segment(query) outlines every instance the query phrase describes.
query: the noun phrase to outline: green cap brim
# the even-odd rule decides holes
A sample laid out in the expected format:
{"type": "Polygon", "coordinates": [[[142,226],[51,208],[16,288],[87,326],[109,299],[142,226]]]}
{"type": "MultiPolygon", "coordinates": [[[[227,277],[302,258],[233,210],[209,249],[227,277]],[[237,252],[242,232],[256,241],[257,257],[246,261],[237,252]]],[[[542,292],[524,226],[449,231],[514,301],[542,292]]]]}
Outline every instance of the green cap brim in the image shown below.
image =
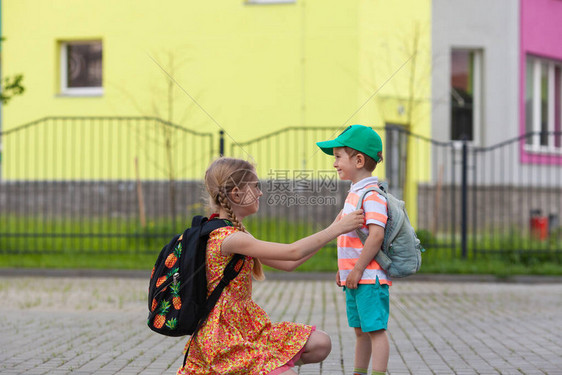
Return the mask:
{"type": "Polygon", "coordinates": [[[330,141],[326,141],[318,142],[316,143],[319,148],[325,153],[329,155],[333,155],[333,148],[341,147],[345,146],[335,140],[328,140],[330,141]]]}

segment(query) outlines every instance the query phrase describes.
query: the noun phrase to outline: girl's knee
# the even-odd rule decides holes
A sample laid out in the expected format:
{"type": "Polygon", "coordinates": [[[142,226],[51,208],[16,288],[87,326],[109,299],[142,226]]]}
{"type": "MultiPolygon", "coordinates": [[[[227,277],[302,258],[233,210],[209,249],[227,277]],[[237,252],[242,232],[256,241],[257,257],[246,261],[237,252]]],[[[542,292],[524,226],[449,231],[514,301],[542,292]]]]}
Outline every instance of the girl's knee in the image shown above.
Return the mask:
{"type": "Polygon", "coordinates": [[[314,353],[314,362],[319,362],[323,360],[328,356],[331,351],[331,340],[328,334],[322,331],[314,331],[311,335],[308,342],[307,341],[308,350],[304,349],[311,354],[314,353]]]}
{"type": "Polygon", "coordinates": [[[330,336],[326,333],[322,331],[317,331],[318,333],[318,348],[319,354],[325,358],[328,356],[331,351],[332,345],[330,336]]]}

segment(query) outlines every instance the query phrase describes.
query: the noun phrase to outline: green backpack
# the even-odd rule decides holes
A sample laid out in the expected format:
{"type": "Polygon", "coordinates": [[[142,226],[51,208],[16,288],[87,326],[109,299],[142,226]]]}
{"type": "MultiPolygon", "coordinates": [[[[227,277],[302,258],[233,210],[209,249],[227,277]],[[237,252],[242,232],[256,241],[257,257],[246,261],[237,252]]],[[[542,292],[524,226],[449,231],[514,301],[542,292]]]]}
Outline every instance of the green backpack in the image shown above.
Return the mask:
{"type": "MultiPolygon", "coordinates": [[[[375,257],[375,259],[383,269],[387,272],[389,276],[399,278],[409,276],[417,272],[421,266],[421,252],[425,251],[421,245],[414,229],[410,223],[405,207],[405,203],[392,195],[386,192],[386,188],[382,183],[377,187],[371,187],[366,189],[362,194],[359,200],[356,208],[361,209],[365,196],[368,192],[375,191],[387,200],[388,219],[386,224],[382,248],[375,257]]],[[[364,245],[367,235],[358,229],[357,234],[364,245]]]]}

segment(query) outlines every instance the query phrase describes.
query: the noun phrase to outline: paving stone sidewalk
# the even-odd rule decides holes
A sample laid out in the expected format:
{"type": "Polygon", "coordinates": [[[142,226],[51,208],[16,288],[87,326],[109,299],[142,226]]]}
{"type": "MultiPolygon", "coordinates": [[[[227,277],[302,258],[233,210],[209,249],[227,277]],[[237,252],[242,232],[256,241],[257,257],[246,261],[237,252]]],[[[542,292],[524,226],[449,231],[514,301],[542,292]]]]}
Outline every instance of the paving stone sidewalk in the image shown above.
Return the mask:
{"type": "MultiPolygon", "coordinates": [[[[388,374],[562,374],[562,283],[528,284],[477,282],[397,281],[391,289],[391,319],[389,329],[391,350],[388,374]]],[[[174,374],[181,362],[185,338],[168,338],[149,331],[145,323],[147,312],[146,294],[147,280],[135,278],[35,277],[4,276],[0,281],[0,374],[101,374],[174,374]]],[[[302,366],[296,370],[301,374],[350,374],[353,366],[354,336],[346,321],[343,293],[333,282],[324,280],[271,280],[254,283],[254,298],[270,315],[273,321],[287,320],[313,324],[331,335],[333,348],[329,358],[321,364],[302,366]]]]}

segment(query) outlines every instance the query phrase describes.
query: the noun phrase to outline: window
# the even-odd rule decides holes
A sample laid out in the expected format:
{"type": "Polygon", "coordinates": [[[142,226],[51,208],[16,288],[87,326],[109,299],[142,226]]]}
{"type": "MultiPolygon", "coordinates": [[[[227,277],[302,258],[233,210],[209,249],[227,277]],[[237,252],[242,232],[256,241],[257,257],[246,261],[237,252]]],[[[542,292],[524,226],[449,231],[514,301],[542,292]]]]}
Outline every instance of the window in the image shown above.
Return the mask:
{"type": "Polygon", "coordinates": [[[558,151],[562,151],[562,122],[562,62],[558,62],[529,56],[526,62],[525,117],[525,129],[527,134],[533,133],[525,138],[526,148],[531,151],[545,152],[558,151]]]}
{"type": "Polygon", "coordinates": [[[60,48],[61,56],[60,60],[61,94],[66,95],[86,96],[91,95],[103,95],[102,76],[102,41],[88,41],[86,42],[66,42],[62,43],[60,48]]]}
{"type": "Polygon", "coordinates": [[[386,171],[386,178],[389,182],[389,187],[393,192],[394,195],[400,199],[404,199],[403,195],[406,183],[407,153],[409,136],[407,132],[407,125],[386,123],[385,128],[385,152],[384,159],[386,171]]]}
{"type": "Polygon", "coordinates": [[[479,137],[481,118],[481,52],[476,50],[458,49],[453,49],[451,53],[451,123],[450,133],[452,140],[462,140],[477,141],[479,137]]]}

